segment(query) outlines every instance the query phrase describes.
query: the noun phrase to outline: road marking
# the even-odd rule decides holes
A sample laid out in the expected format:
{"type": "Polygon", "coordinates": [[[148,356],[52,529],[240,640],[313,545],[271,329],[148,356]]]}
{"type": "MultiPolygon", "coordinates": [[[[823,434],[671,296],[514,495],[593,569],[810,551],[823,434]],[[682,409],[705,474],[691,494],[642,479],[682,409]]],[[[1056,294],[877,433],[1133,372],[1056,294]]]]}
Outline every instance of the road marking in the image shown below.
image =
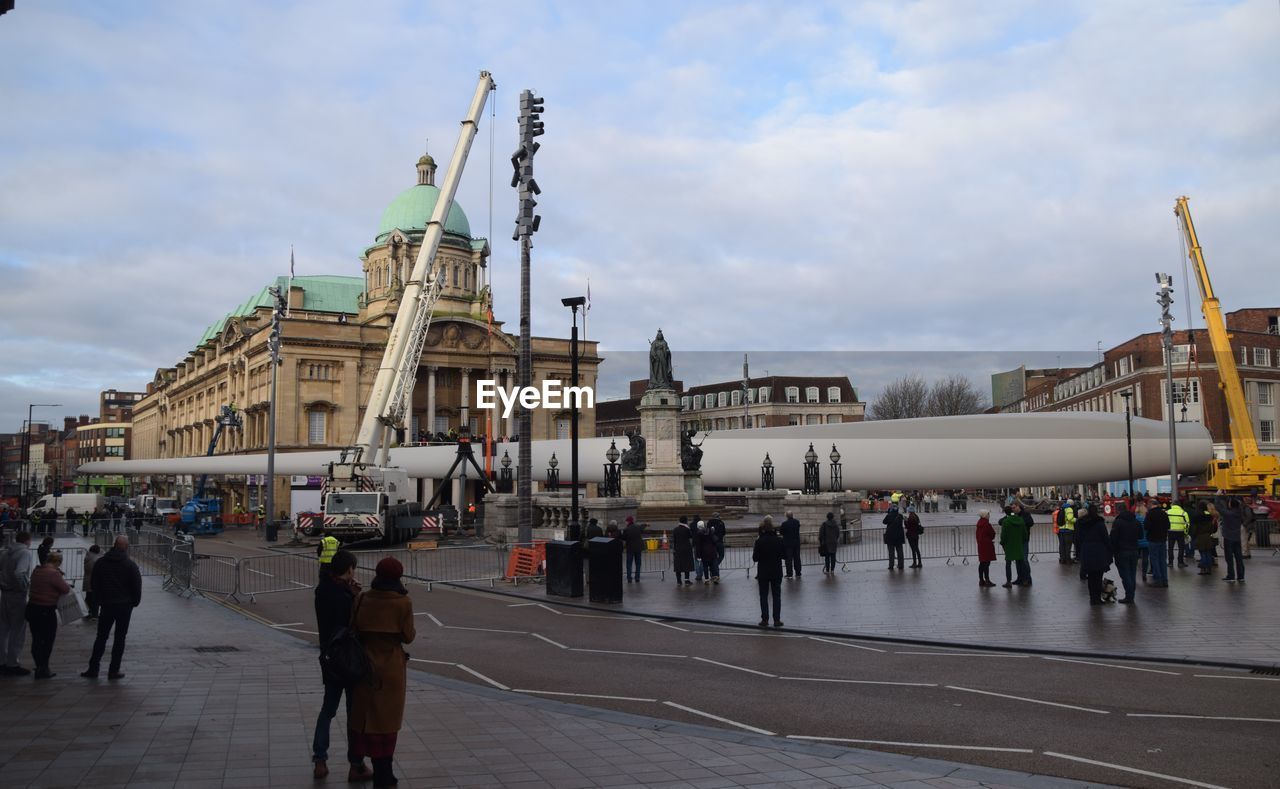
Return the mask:
{"type": "Polygon", "coordinates": [[[653,619],[645,619],[649,623],[665,627],[685,633],[690,632],[687,629],[653,619]]]}
{"type": "Polygon", "coordinates": [[[282,631],[293,632],[312,635],[319,635],[318,632],[314,631],[305,630],[282,626],[273,626],[274,628],[282,631]]]}
{"type": "Polygon", "coordinates": [[[567,649],[567,646],[537,633],[530,633],[530,635],[552,645],[562,649],[567,649]]]}
{"type": "Polygon", "coordinates": [[[1280,678],[1274,677],[1265,677],[1237,675],[1205,675],[1195,674],[1194,677],[1205,678],[1262,681],[1280,682],[1280,678]]]}
{"type": "Polygon", "coordinates": [[[638,621],[633,617],[628,617],[609,615],[575,614],[573,613],[563,614],[562,615],[570,617],[585,618],[602,619],[620,621],[627,621],[631,622],[638,621]]]}
{"type": "Polygon", "coordinates": [[[293,623],[284,623],[272,625],[272,627],[281,628],[293,627],[304,624],[306,623],[302,622],[295,622],[293,623]]]}
{"type": "Polygon", "coordinates": [[[522,607],[535,606],[539,604],[535,603],[517,603],[515,604],[508,604],[507,608],[508,607],[522,607]]]}
{"type": "Polygon", "coordinates": [[[1096,666],[1152,673],[1176,676],[1181,676],[1181,672],[1175,672],[1145,668],[1082,660],[1043,656],[1042,659],[1052,661],[1074,663],[1096,666]]]}
{"type": "Polygon", "coordinates": [[[886,685],[895,686],[922,687],[937,687],[937,683],[896,682],[898,681],[876,681],[835,678],[813,677],[777,677],[782,680],[799,681],[828,682],[854,684],[886,685]]]}
{"type": "Polygon", "coordinates": [[[1249,722],[1280,723],[1280,719],[1242,717],[1222,716],[1207,716],[1184,714],[1150,714],[1128,713],[1126,717],[1151,718],[1165,718],[1206,720],[1249,722]]]}
{"type": "Polygon", "coordinates": [[[459,626],[445,626],[441,625],[447,629],[452,629],[469,631],[486,632],[509,634],[518,634],[522,635],[529,634],[525,631],[520,631],[503,629],[459,626]]]}
{"type": "Polygon", "coordinates": [[[570,648],[570,651],[577,651],[581,652],[611,654],[637,656],[647,656],[665,658],[674,658],[683,659],[687,656],[673,654],[627,651],[600,649],[577,648],[570,648]]]}
{"type": "Polygon", "coordinates": [[[542,603],[536,603],[532,605],[542,608],[554,614],[559,615],[563,615],[562,612],[546,604],[542,603]]]}
{"type": "Polygon", "coordinates": [[[774,732],[754,727],[725,718],[670,701],[664,701],[663,704],[675,708],[700,716],[756,733],[769,736],[775,736],[774,732]]]}
{"type": "Polygon", "coordinates": [[[1054,752],[1044,751],[1044,755],[1113,769],[1199,787],[1206,789],[1227,789],[1221,786],[1130,767],[1054,752]]]}
{"type": "Polygon", "coordinates": [[[1089,708],[1017,696],[976,689],[947,685],[946,688],[954,690],[986,695],[1056,707],[1088,712],[1096,714],[1109,714],[1108,711],[1089,708]]]}
{"type": "Polygon", "coordinates": [[[716,665],[727,668],[772,678],[776,678],[776,675],[769,673],[749,668],[734,665],[694,655],[693,659],[702,662],[716,665]]]}
{"type": "Polygon", "coordinates": [[[717,631],[695,630],[691,633],[698,634],[756,637],[773,638],[803,638],[806,637],[798,634],[768,633],[754,632],[730,631],[717,631]]]}
{"type": "Polygon", "coordinates": [[[862,645],[815,636],[808,636],[810,640],[836,645],[876,652],[884,653],[886,650],[876,648],[862,645]]]}
{"type": "Polygon", "coordinates": [[[849,743],[858,744],[870,744],[927,748],[986,751],[1013,753],[1035,753],[1032,749],[981,746],[959,745],[889,741],[797,735],[787,735],[787,739],[794,739],[812,741],[849,743]]]}
{"type": "Polygon", "coordinates": [[[424,614],[434,622],[437,626],[441,627],[445,627],[441,621],[431,613],[424,612],[424,614]]]}
{"type": "Polygon", "coordinates": [[[943,656],[987,657],[996,658],[1027,658],[1031,656],[1024,654],[979,653],[977,652],[938,652],[916,651],[898,651],[893,654],[906,655],[943,656]]]}
{"type": "Polygon", "coordinates": [[[457,664],[451,661],[443,661],[415,658],[411,657],[409,661],[440,665],[457,666],[457,664]]]}
{"type": "Polygon", "coordinates": [[[549,691],[526,689],[513,689],[512,692],[530,694],[547,695],[571,697],[642,702],[656,703],[658,699],[595,694],[549,691]]]}
{"type": "Polygon", "coordinates": [[[461,663],[455,664],[457,668],[463,670],[499,689],[504,690],[510,690],[509,687],[497,681],[492,679],[481,673],[461,663]]]}

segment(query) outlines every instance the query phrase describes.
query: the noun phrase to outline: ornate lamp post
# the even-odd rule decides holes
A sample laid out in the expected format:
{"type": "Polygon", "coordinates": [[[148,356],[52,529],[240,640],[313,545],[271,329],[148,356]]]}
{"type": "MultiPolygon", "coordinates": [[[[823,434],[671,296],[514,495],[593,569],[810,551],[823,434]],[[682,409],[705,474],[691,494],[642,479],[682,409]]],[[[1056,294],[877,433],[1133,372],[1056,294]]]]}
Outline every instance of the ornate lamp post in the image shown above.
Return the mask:
{"type": "Polygon", "coordinates": [[[611,440],[611,444],[605,455],[608,462],[604,466],[604,484],[602,493],[603,497],[620,497],[620,473],[618,462],[621,453],[616,446],[616,440],[611,440]]]}
{"type": "Polygon", "coordinates": [[[834,443],[829,457],[831,465],[830,470],[830,492],[838,492],[843,490],[841,462],[841,456],[834,443]]]}
{"type": "Polygon", "coordinates": [[[806,494],[816,494],[820,492],[820,468],[817,455],[811,442],[804,458],[804,488],[803,492],[806,494]]]}
{"type": "Polygon", "coordinates": [[[548,467],[546,473],[546,485],[549,490],[553,490],[558,489],[559,483],[559,475],[558,468],[559,462],[554,452],[548,462],[548,467]]]}
{"type": "Polygon", "coordinates": [[[766,455],[762,463],[761,470],[761,490],[774,490],[774,465],[768,453],[766,455]]]}
{"type": "Polygon", "coordinates": [[[511,493],[511,469],[512,461],[509,456],[508,452],[504,449],[504,454],[500,461],[501,469],[500,468],[499,486],[502,493],[511,493]]]}

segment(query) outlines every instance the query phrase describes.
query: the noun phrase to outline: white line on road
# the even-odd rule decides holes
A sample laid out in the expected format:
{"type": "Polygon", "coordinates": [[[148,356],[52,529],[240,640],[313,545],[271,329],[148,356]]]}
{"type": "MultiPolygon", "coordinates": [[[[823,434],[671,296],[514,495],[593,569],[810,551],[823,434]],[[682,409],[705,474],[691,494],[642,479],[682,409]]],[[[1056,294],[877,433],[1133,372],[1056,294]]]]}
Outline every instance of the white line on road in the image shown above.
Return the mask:
{"type": "Polygon", "coordinates": [[[465,665],[460,663],[455,665],[460,669],[465,671],[499,689],[504,690],[510,690],[509,687],[497,681],[492,679],[481,673],[472,669],[465,665]]]}
{"type": "Polygon", "coordinates": [[[694,655],[693,659],[702,662],[716,665],[727,668],[772,678],[776,678],[776,675],[769,673],[749,668],[734,665],[694,655]]]}
{"type": "Polygon", "coordinates": [[[570,651],[636,656],[647,656],[665,658],[674,658],[683,659],[687,656],[674,654],[628,651],[601,649],[577,648],[570,648],[570,651]]]}
{"type": "Polygon", "coordinates": [[[652,619],[645,619],[649,623],[665,627],[682,632],[689,632],[689,630],[670,624],[652,619]]]}
{"type": "Polygon", "coordinates": [[[1238,680],[1267,681],[1276,682],[1280,682],[1280,677],[1265,677],[1237,675],[1205,675],[1195,674],[1194,677],[1201,678],[1227,679],[1238,680]]]}
{"type": "Polygon", "coordinates": [[[1077,706],[1041,700],[963,687],[947,685],[946,688],[954,690],[973,693],[1050,706],[1088,712],[1096,714],[1109,714],[1108,711],[1077,706]]]}
{"type": "Polygon", "coordinates": [[[883,653],[887,651],[885,650],[849,642],[836,640],[815,636],[809,636],[808,638],[815,641],[842,646],[883,653]]]}
{"type": "Polygon", "coordinates": [[[319,635],[318,632],[314,631],[305,630],[282,626],[273,626],[273,628],[283,631],[314,635],[319,635]]]}
{"type": "Polygon", "coordinates": [[[1045,751],[1044,755],[1113,769],[1199,787],[1206,789],[1227,789],[1221,786],[1177,777],[1131,767],[1084,758],[1060,753],[1045,751]]]}
{"type": "Polygon", "coordinates": [[[516,603],[514,604],[508,604],[507,608],[508,607],[522,607],[535,606],[539,604],[535,603],[516,603]]]}
{"type": "Polygon", "coordinates": [[[441,627],[445,627],[441,621],[431,613],[424,612],[426,616],[432,620],[437,626],[441,627]]]}
{"type": "Polygon", "coordinates": [[[1162,718],[1208,720],[1227,721],[1251,722],[1280,723],[1280,719],[1224,716],[1208,716],[1184,714],[1152,714],[1128,713],[1126,717],[1145,718],[1162,718]]]}
{"type": "Polygon", "coordinates": [[[916,651],[897,651],[893,654],[906,655],[939,656],[989,657],[996,658],[1028,658],[1030,655],[1021,654],[984,653],[972,652],[938,652],[916,651]]]}
{"type": "Polygon", "coordinates": [[[526,689],[513,689],[512,692],[530,694],[546,695],[614,700],[655,703],[658,699],[595,694],[549,691],[526,689]]]}
{"type": "Polygon", "coordinates": [[[438,665],[458,666],[457,664],[451,661],[443,661],[424,659],[410,657],[410,661],[438,665]]]}
{"type": "Polygon", "coordinates": [[[451,626],[443,625],[447,629],[451,629],[482,632],[488,632],[508,634],[516,634],[525,635],[528,631],[520,631],[503,629],[460,626],[451,626]]]}
{"type": "Polygon", "coordinates": [[[581,614],[567,613],[562,615],[570,617],[584,618],[603,619],[619,621],[630,621],[628,622],[640,621],[633,617],[629,617],[610,615],[603,615],[581,614]]]}
{"type": "Polygon", "coordinates": [[[858,744],[875,744],[879,745],[947,749],[987,751],[1013,753],[1035,753],[1032,749],[998,747],[906,742],[814,736],[792,735],[787,735],[788,739],[828,742],[836,742],[858,744]]]}
{"type": "Polygon", "coordinates": [[[1176,676],[1181,676],[1181,672],[1175,672],[1130,666],[1118,665],[1114,664],[1056,657],[1043,656],[1042,659],[1052,661],[1073,663],[1096,666],[1128,670],[1176,676]]]}
{"type": "Polygon", "coordinates": [[[762,632],[730,631],[721,631],[693,630],[692,634],[707,634],[716,635],[739,636],[771,638],[803,638],[806,637],[798,634],[793,634],[762,632]]]}
{"type": "Polygon", "coordinates": [[[567,649],[567,646],[537,633],[530,633],[530,635],[545,642],[562,649],[567,649]]]}
{"type": "Polygon", "coordinates": [[[771,736],[775,736],[774,732],[754,727],[725,718],[670,701],[664,701],[663,704],[700,716],[756,733],[771,736]]]}
{"type": "Polygon", "coordinates": [[[272,627],[278,628],[297,627],[295,626],[306,624],[303,622],[295,622],[293,623],[287,623],[273,624],[272,627]]]}
{"type": "Polygon", "coordinates": [[[799,681],[827,682],[853,684],[887,685],[892,686],[925,687],[937,687],[936,683],[899,682],[895,681],[877,681],[836,678],[812,677],[785,677],[777,677],[782,680],[799,681]]]}
{"type": "Polygon", "coordinates": [[[562,612],[546,604],[542,603],[535,603],[536,607],[542,608],[554,614],[559,615],[563,615],[562,612]]]}

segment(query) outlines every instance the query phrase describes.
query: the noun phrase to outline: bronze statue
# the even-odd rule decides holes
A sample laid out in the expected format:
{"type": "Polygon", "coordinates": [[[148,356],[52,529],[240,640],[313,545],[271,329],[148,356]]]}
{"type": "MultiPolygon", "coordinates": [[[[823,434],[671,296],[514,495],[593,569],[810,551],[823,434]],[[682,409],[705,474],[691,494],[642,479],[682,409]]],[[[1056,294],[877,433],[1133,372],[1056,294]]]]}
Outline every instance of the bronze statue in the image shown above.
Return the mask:
{"type": "Polygon", "coordinates": [[[700,443],[694,444],[692,440],[699,433],[695,428],[681,432],[681,462],[683,471],[699,471],[703,452],[700,447],[705,441],[705,435],[700,443]]]}
{"type": "Polygon", "coordinates": [[[638,432],[629,430],[625,433],[629,441],[629,447],[622,452],[620,459],[622,470],[644,470],[646,466],[646,452],[645,439],[638,432]]]}
{"type": "Polygon", "coordinates": [[[650,372],[647,390],[662,389],[673,389],[673,378],[670,349],[663,336],[661,329],[659,329],[655,338],[651,343],[649,363],[650,372]]]}

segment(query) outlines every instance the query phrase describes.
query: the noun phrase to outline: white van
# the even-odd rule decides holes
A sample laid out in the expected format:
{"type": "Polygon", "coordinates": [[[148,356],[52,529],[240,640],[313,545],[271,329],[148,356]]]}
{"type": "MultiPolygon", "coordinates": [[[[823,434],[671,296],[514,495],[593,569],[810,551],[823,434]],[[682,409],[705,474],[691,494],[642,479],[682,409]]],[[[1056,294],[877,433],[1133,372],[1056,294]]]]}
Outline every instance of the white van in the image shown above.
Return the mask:
{"type": "Polygon", "coordinates": [[[78,513],[90,512],[105,507],[106,501],[104,495],[92,493],[67,493],[55,497],[51,494],[41,497],[28,511],[40,510],[45,512],[54,511],[58,517],[62,517],[68,508],[73,509],[78,513]]]}

